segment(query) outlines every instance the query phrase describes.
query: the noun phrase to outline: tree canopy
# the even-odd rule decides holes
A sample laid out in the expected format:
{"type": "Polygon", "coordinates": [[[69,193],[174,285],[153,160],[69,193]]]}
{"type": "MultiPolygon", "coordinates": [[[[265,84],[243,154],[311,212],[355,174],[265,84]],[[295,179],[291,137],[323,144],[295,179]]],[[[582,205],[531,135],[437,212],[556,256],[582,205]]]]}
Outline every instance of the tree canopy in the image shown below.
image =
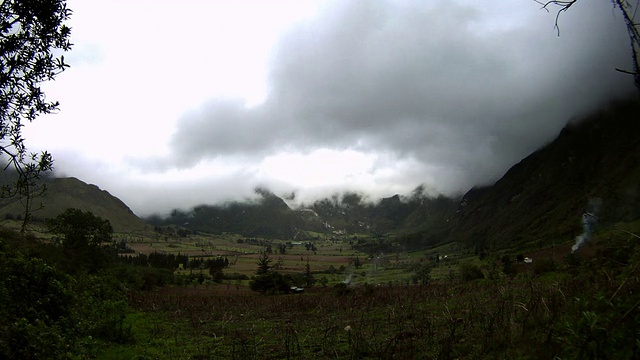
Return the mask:
{"type": "Polygon", "coordinates": [[[71,208],[54,218],[47,221],[47,225],[50,232],[59,236],[59,240],[65,248],[74,249],[79,249],[91,246],[96,246],[104,242],[108,242],[112,240],[113,229],[109,221],[101,218],[88,211],[83,211],[79,209],[71,208]]]}
{"type": "Polygon", "coordinates": [[[59,103],[55,101],[48,101],[40,86],[44,82],[53,80],[68,67],[61,53],[70,50],[70,28],[64,24],[69,18],[71,14],[64,0],[7,0],[0,2],[0,153],[6,162],[5,169],[12,167],[19,175],[16,183],[9,185],[3,184],[2,191],[3,196],[19,195],[25,197],[25,215],[23,229],[29,217],[31,196],[37,189],[37,181],[41,173],[52,170],[53,159],[47,151],[40,153],[28,153],[21,131],[25,121],[32,122],[38,115],[51,113],[58,109],[59,103]]]}

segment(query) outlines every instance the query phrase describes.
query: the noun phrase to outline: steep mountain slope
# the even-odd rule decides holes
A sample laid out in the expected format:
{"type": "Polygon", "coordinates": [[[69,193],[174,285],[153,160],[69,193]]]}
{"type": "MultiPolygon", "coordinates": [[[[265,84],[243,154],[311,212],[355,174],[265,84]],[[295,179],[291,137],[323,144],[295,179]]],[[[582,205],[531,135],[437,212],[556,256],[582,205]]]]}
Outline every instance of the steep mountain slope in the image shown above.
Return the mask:
{"type": "Polygon", "coordinates": [[[472,189],[463,197],[455,219],[455,225],[447,238],[452,241],[461,241],[480,248],[506,248],[555,243],[570,242],[581,232],[581,215],[586,211],[595,213],[600,224],[610,224],[630,221],[640,218],[640,129],[640,102],[636,99],[616,103],[580,122],[567,125],[553,142],[532,154],[514,166],[498,181],[492,186],[472,189]]]}
{"type": "Polygon", "coordinates": [[[378,235],[390,233],[411,233],[428,231],[439,232],[441,227],[456,209],[457,204],[455,200],[443,196],[431,197],[418,192],[409,197],[397,195],[387,198],[383,198],[376,202],[365,202],[362,196],[352,193],[345,193],[341,197],[335,196],[330,199],[318,200],[308,208],[318,215],[318,220],[332,228],[345,230],[349,233],[358,233],[378,235]]]}
{"type": "Polygon", "coordinates": [[[298,239],[308,237],[308,232],[317,232],[329,234],[339,233],[347,235],[359,234],[372,235],[380,235],[396,232],[402,233],[428,230],[437,225],[445,222],[445,218],[455,211],[458,202],[444,197],[432,198],[424,196],[405,198],[398,195],[381,199],[376,203],[365,201],[361,195],[349,192],[323,199],[297,209],[291,209],[281,198],[266,190],[261,190],[259,200],[240,202],[232,202],[222,205],[200,205],[188,211],[174,210],[167,219],[156,216],[147,217],[146,221],[155,226],[179,226],[190,230],[212,233],[231,232],[253,237],[271,237],[285,239],[298,239]]]}
{"type": "MultiPolygon", "coordinates": [[[[149,231],[151,227],[135,215],[122,201],[94,185],[87,184],[73,177],[45,179],[47,190],[44,196],[34,199],[34,207],[38,207],[41,202],[43,208],[33,213],[33,220],[42,220],[54,217],[63,212],[68,208],[76,208],[86,211],[90,211],[95,215],[109,220],[115,232],[132,232],[149,231]]],[[[7,217],[19,218],[25,209],[19,199],[11,199],[3,199],[0,203],[0,213],[7,217]]]]}
{"type": "Polygon", "coordinates": [[[293,237],[297,231],[299,218],[282,199],[267,190],[260,189],[256,192],[261,196],[257,201],[233,202],[222,205],[203,205],[197,206],[189,211],[174,210],[167,219],[154,216],[149,217],[145,220],[155,226],[176,225],[190,230],[211,233],[231,232],[250,237],[268,237],[288,239],[293,237]]]}
{"type": "MultiPolygon", "coordinates": [[[[190,230],[214,233],[232,232],[254,237],[275,237],[289,240],[311,231],[330,233],[342,229],[348,234],[366,234],[374,236],[380,241],[381,248],[393,244],[407,250],[430,246],[449,241],[463,242],[471,247],[497,249],[532,247],[572,242],[581,231],[581,217],[584,211],[594,212],[600,224],[612,224],[640,219],[640,142],[637,138],[640,133],[640,99],[616,102],[581,121],[568,124],[555,140],[516,164],[492,186],[470,189],[460,201],[444,197],[429,197],[419,191],[407,196],[395,195],[375,202],[365,201],[361,194],[347,193],[320,200],[301,209],[291,209],[282,199],[265,189],[258,189],[259,199],[216,206],[202,205],[187,211],[176,210],[167,218],[151,217],[147,219],[153,226],[176,225],[190,230]]],[[[83,209],[110,220],[117,231],[142,231],[149,228],[124,203],[94,185],[88,185],[74,178],[49,180],[48,197],[37,200],[44,203],[45,208],[33,215],[41,219],[54,216],[70,207],[83,209]]],[[[0,202],[0,214],[20,215],[23,207],[16,201],[0,202]]]]}

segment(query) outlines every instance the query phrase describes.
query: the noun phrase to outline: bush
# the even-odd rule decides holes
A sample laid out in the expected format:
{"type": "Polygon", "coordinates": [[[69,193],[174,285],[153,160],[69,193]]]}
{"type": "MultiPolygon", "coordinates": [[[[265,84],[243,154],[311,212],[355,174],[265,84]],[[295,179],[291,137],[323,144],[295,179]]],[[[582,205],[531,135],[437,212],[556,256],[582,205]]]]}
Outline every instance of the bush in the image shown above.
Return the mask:
{"type": "Polygon", "coordinates": [[[79,272],[72,275],[61,270],[64,250],[58,247],[37,243],[32,244],[28,239],[15,235],[0,233],[0,358],[54,358],[93,357],[95,342],[94,338],[110,341],[126,342],[132,339],[124,320],[129,308],[120,282],[108,275],[89,275],[85,272],[79,272]],[[45,255],[46,259],[38,256],[45,255]]]}
{"type": "Polygon", "coordinates": [[[505,275],[513,277],[513,276],[517,275],[518,271],[516,267],[511,263],[509,262],[510,263],[505,263],[504,262],[502,271],[505,275]]]}
{"type": "Polygon", "coordinates": [[[59,272],[40,258],[25,259],[18,253],[13,258],[9,258],[0,270],[0,314],[7,324],[0,327],[0,358],[23,358],[56,357],[63,354],[64,347],[72,326],[68,320],[70,313],[70,303],[73,294],[67,289],[71,278],[59,272]]]}
{"type": "Polygon", "coordinates": [[[478,279],[483,279],[484,275],[481,270],[477,265],[467,263],[461,265],[459,271],[460,275],[460,279],[464,282],[470,281],[478,279]]]}
{"type": "Polygon", "coordinates": [[[231,274],[224,274],[224,280],[249,280],[249,277],[246,275],[235,272],[231,274]]]}
{"type": "Polygon", "coordinates": [[[262,294],[282,292],[286,293],[290,291],[291,286],[290,281],[278,272],[268,272],[253,277],[250,283],[251,290],[256,291],[262,294]]]}
{"type": "Polygon", "coordinates": [[[117,279],[119,283],[123,285],[130,290],[142,290],[146,291],[175,282],[174,278],[173,271],[168,269],[160,268],[126,265],[121,265],[111,268],[107,273],[117,279]]]}
{"type": "Polygon", "coordinates": [[[342,282],[337,284],[336,285],[335,283],[334,288],[338,296],[339,295],[340,296],[348,294],[350,291],[347,284],[342,282]]]}
{"type": "Polygon", "coordinates": [[[538,260],[533,263],[533,271],[534,275],[540,275],[548,272],[552,272],[556,270],[556,264],[553,260],[553,259],[548,258],[546,259],[542,259],[538,260]]]}

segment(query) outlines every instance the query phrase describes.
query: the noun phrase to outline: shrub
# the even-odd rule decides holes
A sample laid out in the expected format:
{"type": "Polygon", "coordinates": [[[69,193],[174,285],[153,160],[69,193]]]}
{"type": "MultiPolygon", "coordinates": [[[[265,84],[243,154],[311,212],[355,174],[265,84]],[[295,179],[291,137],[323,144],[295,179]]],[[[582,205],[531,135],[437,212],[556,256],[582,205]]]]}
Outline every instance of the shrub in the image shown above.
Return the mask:
{"type": "Polygon", "coordinates": [[[349,289],[347,284],[342,282],[337,284],[336,285],[335,283],[334,288],[338,296],[339,295],[340,296],[345,295],[350,292],[350,289],[349,289]]]}
{"type": "Polygon", "coordinates": [[[0,234],[0,358],[71,358],[83,354],[79,357],[93,357],[92,353],[95,342],[92,338],[123,342],[128,341],[131,337],[123,320],[129,308],[123,295],[121,283],[111,276],[104,274],[100,276],[79,272],[72,275],[64,272],[65,266],[61,266],[61,261],[68,262],[63,258],[64,249],[39,243],[32,245],[28,239],[12,235],[0,234]],[[39,257],[41,252],[46,258],[39,257]]]}
{"type": "Polygon", "coordinates": [[[249,277],[246,275],[235,272],[231,274],[224,274],[224,280],[249,280],[249,277]]]}
{"type": "Polygon", "coordinates": [[[459,271],[460,275],[460,279],[464,282],[479,279],[483,279],[484,275],[481,270],[477,265],[467,263],[461,265],[459,271]]]}
{"type": "Polygon", "coordinates": [[[553,260],[553,259],[548,258],[546,259],[541,259],[534,262],[533,267],[533,271],[534,275],[540,275],[544,273],[551,272],[556,270],[556,264],[553,260]]]}
{"type": "Polygon", "coordinates": [[[511,263],[510,262],[508,263],[504,263],[503,266],[502,272],[506,275],[510,276],[514,277],[513,276],[517,275],[518,271],[516,267],[511,263]]]}
{"type": "Polygon", "coordinates": [[[285,292],[285,293],[290,291],[290,281],[286,278],[279,272],[270,272],[258,275],[257,275],[252,278],[250,285],[251,290],[256,291],[262,294],[270,293],[285,292]]]}

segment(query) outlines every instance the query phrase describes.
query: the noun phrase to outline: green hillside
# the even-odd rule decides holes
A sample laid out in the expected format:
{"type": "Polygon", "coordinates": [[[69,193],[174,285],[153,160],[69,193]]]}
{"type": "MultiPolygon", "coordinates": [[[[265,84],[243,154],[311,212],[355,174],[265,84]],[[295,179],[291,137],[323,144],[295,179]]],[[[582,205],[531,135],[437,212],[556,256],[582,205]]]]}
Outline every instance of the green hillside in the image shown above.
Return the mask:
{"type": "MultiPolygon", "coordinates": [[[[470,190],[461,200],[426,196],[419,190],[408,196],[397,195],[369,203],[357,194],[337,195],[294,210],[272,192],[261,190],[259,200],[215,206],[204,205],[151,221],[197,231],[133,241],[126,257],[113,246],[74,248],[0,229],[0,358],[147,358],[382,359],[466,358],[551,359],[639,359],[640,251],[640,146],[638,140],[640,105],[638,100],[618,103],[578,123],[569,124],[554,141],[522,160],[491,186],[470,190]],[[543,248],[549,244],[570,243],[581,231],[580,217],[585,210],[596,214],[600,228],[583,251],[569,254],[543,248]],[[493,252],[487,257],[473,255],[472,248],[493,252]],[[308,242],[286,240],[307,232],[308,242]]],[[[80,208],[110,220],[117,231],[148,228],[124,203],[97,187],[69,178],[48,180],[49,190],[36,217],[41,220],[69,207],[80,208]]],[[[11,218],[20,215],[18,201],[6,201],[1,209],[11,218]]]]}
{"type": "Polygon", "coordinates": [[[257,189],[256,193],[261,197],[255,201],[231,202],[220,205],[203,205],[197,206],[188,211],[176,209],[166,218],[155,216],[148,217],[146,221],[157,227],[172,225],[177,226],[196,232],[219,234],[225,232],[235,233],[250,237],[264,237],[288,239],[295,236],[299,218],[282,199],[265,189],[257,189]]]}
{"type": "MultiPolygon", "coordinates": [[[[638,99],[616,102],[583,119],[569,123],[554,140],[515,165],[493,185],[471,189],[460,199],[427,196],[420,187],[408,195],[397,195],[369,202],[363,195],[355,193],[338,194],[295,209],[290,208],[285,201],[266,189],[257,189],[259,198],[253,201],[235,202],[219,205],[201,205],[191,209],[175,209],[167,219],[154,216],[141,220],[120,200],[94,185],[89,185],[75,178],[46,179],[48,190],[45,197],[36,199],[36,205],[41,201],[44,207],[33,214],[35,221],[52,217],[71,207],[87,210],[110,221],[117,232],[148,232],[152,226],[179,226],[193,232],[216,233],[230,232],[250,237],[262,237],[297,240],[301,234],[318,234],[368,237],[377,239],[376,249],[382,252],[392,249],[417,250],[448,242],[462,243],[471,248],[511,249],[538,248],[553,244],[570,243],[581,231],[581,216],[584,211],[595,213],[601,226],[640,219],[640,142],[635,138],[640,131],[640,103],[638,99]]],[[[7,218],[19,218],[23,211],[22,203],[15,199],[4,199],[0,204],[0,213],[7,218]]]]}
{"type": "Polygon", "coordinates": [[[640,131],[640,103],[637,98],[614,103],[587,117],[568,123],[556,139],[516,164],[493,185],[471,189],[460,199],[427,196],[419,189],[407,196],[398,195],[368,202],[363,195],[355,193],[336,194],[298,209],[290,209],[282,199],[267,191],[259,202],[251,203],[232,203],[221,206],[200,206],[188,211],[177,210],[168,218],[148,218],[155,225],[179,225],[194,231],[219,232],[233,232],[245,235],[291,239],[301,230],[327,234],[358,235],[376,237],[379,251],[391,250],[393,244],[407,250],[426,248],[448,242],[462,243],[471,248],[512,249],[529,249],[570,242],[581,232],[581,217],[584,211],[595,213],[600,225],[630,222],[640,218],[640,142],[636,139],[640,131]]]}
{"type": "MultiPolygon", "coordinates": [[[[87,184],[73,177],[45,179],[47,190],[43,196],[34,199],[34,207],[38,208],[41,203],[42,208],[33,212],[33,220],[37,222],[54,217],[63,212],[68,208],[76,208],[91,212],[95,215],[109,220],[115,231],[132,233],[149,231],[150,227],[129,209],[126,204],[106,191],[95,185],[87,184]]],[[[0,213],[6,218],[20,219],[24,211],[21,200],[14,198],[1,201],[0,213]]]]}
{"type": "Polygon", "coordinates": [[[640,102],[636,100],[615,103],[577,123],[568,124],[555,140],[516,164],[498,181],[492,186],[472,189],[463,197],[449,237],[449,241],[462,241],[471,246],[501,248],[519,247],[572,241],[581,231],[581,216],[585,210],[594,213],[601,225],[632,221],[640,218],[640,141],[636,138],[640,131],[640,102]]]}

